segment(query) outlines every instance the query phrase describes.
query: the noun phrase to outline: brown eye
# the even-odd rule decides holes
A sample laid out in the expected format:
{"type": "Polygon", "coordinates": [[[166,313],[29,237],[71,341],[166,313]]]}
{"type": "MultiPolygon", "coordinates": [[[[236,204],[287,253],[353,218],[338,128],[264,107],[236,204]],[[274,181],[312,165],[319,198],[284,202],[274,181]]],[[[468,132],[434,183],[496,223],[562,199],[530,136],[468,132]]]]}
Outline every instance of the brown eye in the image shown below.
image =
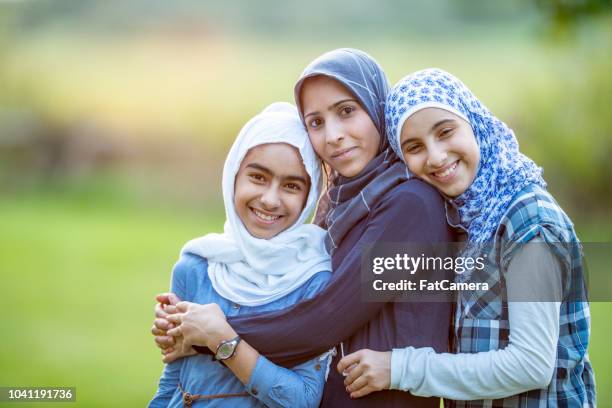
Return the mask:
{"type": "Polygon", "coordinates": [[[315,129],[319,127],[322,123],[322,120],[319,118],[314,118],[316,119],[312,119],[308,124],[309,127],[313,129],[315,129]]]}
{"type": "Polygon", "coordinates": [[[409,154],[415,154],[419,152],[421,150],[422,146],[423,145],[417,144],[413,144],[406,146],[406,148],[404,149],[404,153],[409,154]]]}
{"type": "Polygon", "coordinates": [[[265,177],[263,175],[255,173],[251,174],[248,175],[248,176],[251,181],[257,183],[262,183],[265,181],[265,177]]]}
{"type": "Polygon", "coordinates": [[[354,111],[356,109],[352,106],[348,105],[347,106],[343,106],[340,110],[340,114],[344,116],[348,115],[354,111]]]}
{"type": "Polygon", "coordinates": [[[288,189],[296,191],[300,191],[301,189],[301,188],[298,184],[294,183],[290,183],[286,184],[286,186],[288,189]]]}
{"type": "Polygon", "coordinates": [[[440,137],[443,138],[450,136],[452,134],[453,128],[444,128],[440,133],[440,137]]]}

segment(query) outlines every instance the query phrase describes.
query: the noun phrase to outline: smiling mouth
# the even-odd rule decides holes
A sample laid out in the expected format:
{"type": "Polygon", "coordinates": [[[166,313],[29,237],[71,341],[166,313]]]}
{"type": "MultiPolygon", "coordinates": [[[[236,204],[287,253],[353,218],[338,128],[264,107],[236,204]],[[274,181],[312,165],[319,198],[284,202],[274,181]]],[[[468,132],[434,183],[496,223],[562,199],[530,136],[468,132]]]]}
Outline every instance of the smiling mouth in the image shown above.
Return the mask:
{"type": "Polygon", "coordinates": [[[436,172],[432,172],[431,175],[432,175],[434,179],[441,181],[448,181],[455,173],[459,162],[458,160],[453,163],[452,164],[447,166],[441,170],[436,172]]]}
{"type": "Polygon", "coordinates": [[[253,214],[260,220],[267,224],[271,224],[279,220],[282,216],[280,215],[272,215],[266,214],[254,208],[250,208],[253,214]]]}
{"type": "Polygon", "coordinates": [[[351,147],[338,151],[334,152],[331,157],[334,159],[347,157],[349,153],[355,149],[357,148],[355,147],[351,147]]]}

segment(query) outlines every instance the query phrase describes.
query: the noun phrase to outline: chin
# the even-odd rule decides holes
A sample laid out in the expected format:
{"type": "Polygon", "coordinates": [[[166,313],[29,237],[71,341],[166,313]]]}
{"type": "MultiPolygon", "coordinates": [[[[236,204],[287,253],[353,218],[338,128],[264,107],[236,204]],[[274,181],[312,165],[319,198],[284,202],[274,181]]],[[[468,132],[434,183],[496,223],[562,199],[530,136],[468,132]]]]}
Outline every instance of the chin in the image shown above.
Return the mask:
{"type": "Polygon", "coordinates": [[[451,192],[446,192],[442,191],[442,193],[446,196],[451,199],[453,199],[457,198],[460,194],[459,192],[459,194],[453,191],[451,192]]]}
{"type": "Polygon", "coordinates": [[[282,230],[278,230],[280,231],[266,231],[256,235],[253,235],[260,239],[271,239],[278,235],[282,230]]]}
{"type": "Polygon", "coordinates": [[[462,194],[468,189],[466,188],[459,187],[455,187],[450,189],[449,189],[446,191],[442,191],[445,195],[453,199],[458,197],[462,194]]]}
{"type": "Polygon", "coordinates": [[[337,172],[342,176],[346,178],[351,178],[355,176],[356,174],[357,173],[353,174],[353,172],[339,172],[341,171],[337,172]]]}
{"type": "Polygon", "coordinates": [[[353,164],[342,171],[338,171],[343,177],[350,178],[354,177],[361,173],[361,171],[366,167],[359,165],[353,164]]]}

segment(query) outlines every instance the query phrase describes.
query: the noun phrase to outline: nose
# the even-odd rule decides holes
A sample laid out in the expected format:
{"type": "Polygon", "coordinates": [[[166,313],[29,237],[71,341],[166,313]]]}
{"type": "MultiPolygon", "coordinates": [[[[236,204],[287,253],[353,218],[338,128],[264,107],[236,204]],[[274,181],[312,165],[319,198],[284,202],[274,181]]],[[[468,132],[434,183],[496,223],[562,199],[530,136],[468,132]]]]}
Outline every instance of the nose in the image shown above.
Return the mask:
{"type": "Polygon", "coordinates": [[[261,196],[260,200],[264,209],[271,210],[280,207],[280,197],[277,186],[273,182],[270,186],[265,189],[261,196]]]}
{"type": "Polygon", "coordinates": [[[427,165],[434,168],[441,167],[444,165],[448,157],[446,150],[438,146],[434,145],[430,145],[428,148],[428,152],[427,165]]]}
{"type": "Polygon", "coordinates": [[[329,120],[326,124],[326,133],[325,135],[326,139],[326,143],[329,144],[336,145],[341,143],[345,137],[345,129],[343,125],[336,120],[329,120]]]}

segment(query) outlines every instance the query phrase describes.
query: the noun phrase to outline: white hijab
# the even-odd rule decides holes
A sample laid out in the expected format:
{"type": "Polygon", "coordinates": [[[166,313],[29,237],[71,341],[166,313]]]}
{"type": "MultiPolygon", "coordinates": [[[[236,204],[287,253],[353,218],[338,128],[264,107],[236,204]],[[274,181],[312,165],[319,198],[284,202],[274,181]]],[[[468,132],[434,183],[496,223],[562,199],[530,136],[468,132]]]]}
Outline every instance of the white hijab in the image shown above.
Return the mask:
{"type": "Polygon", "coordinates": [[[198,255],[208,259],[208,274],[214,288],[221,296],[241,305],[256,306],[272,302],[288,294],[299,287],[319,271],[331,271],[331,261],[324,244],[325,231],[314,224],[305,224],[315,207],[318,198],[321,173],[321,165],[311,145],[295,106],[284,102],[277,102],[269,106],[245,124],[231,148],[224,166],[222,181],[223,196],[226,213],[226,220],[223,234],[212,233],[190,241],[183,247],[182,251],[198,255]],[[260,239],[252,236],[245,227],[236,212],[234,205],[234,191],[235,177],[248,150],[260,144],[286,143],[298,149],[311,182],[311,186],[304,209],[294,224],[271,239],[260,239]]]}

